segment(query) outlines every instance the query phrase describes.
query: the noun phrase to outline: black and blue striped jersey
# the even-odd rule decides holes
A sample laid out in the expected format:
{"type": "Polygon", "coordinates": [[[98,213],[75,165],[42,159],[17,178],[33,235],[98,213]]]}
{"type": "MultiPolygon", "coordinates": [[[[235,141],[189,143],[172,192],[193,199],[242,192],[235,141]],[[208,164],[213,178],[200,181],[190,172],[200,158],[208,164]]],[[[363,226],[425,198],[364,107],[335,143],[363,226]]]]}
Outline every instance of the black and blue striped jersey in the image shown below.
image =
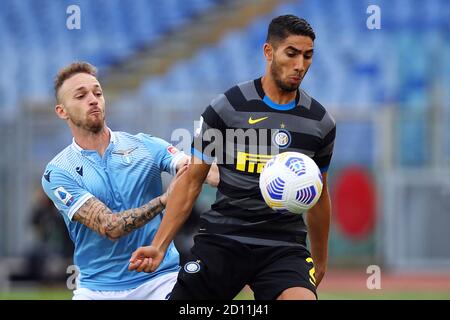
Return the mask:
{"type": "Polygon", "coordinates": [[[202,114],[200,126],[195,135],[192,145],[192,154],[206,162],[216,160],[219,168],[220,178],[215,202],[208,211],[202,214],[200,232],[218,234],[246,243],[260,245],[305,245],[307,230],[302,216],[290,213],[280,213],[269,208],[262,197],[259,187],[259,175],[264,165],[273,155],[287,151],[301,152],[312,158],[323,172],[327,171],[332,157],[336,128],[335,121],[322,105],[312,98],[301,89],[297,91],[296,99],[290,103],[282,105],[274,103],[264,94],[260,78],[237,85],[215,98],[202,114]]]}

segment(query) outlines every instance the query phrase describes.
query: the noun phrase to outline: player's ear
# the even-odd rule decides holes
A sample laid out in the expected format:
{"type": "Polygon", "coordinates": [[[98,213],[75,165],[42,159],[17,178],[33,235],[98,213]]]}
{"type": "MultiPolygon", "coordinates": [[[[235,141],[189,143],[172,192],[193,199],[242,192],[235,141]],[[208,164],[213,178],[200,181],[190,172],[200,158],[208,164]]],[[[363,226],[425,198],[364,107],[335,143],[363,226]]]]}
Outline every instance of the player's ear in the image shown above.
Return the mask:
{"type": "Polygon", "coordinates": [[[271,62],[273,59],[273,54],[274,50],[271,44],[267,43],[265,43],[263,47],[264,56],[265,56],[267,62],[271,62]]]}
{"type": "Polygon", "coordinates": [[[63,104],[57,104],[55,107],[55,112],[59,118],[64,119],[62,120],[67,120],[68,118],[68,116],[65,108],[63,104]]]}

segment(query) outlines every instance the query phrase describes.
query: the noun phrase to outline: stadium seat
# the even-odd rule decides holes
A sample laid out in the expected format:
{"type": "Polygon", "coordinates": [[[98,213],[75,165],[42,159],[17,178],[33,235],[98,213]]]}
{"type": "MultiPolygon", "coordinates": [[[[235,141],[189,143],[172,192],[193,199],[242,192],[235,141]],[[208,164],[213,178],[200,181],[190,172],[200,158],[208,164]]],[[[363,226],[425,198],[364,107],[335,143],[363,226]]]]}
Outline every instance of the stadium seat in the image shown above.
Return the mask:
{"type": "Polygon", "coordinates": [[[9,72],[17,76],[25,90],[18,91],[13,88],[14,82],[2,82],[2,98],[0,108],[9,109],[14,113],[16,102],[28,100],[38,96],[52,96],[51,80],[59,68],[74,60],[88,60],[101,69],[125,60],[136,51],[149,46],[155,41],[217,4],[220,0],[193,0],[191,6],[185,0],[134,0],[132,6],[127,0],[79,0],[75,2],[68,0],[55,1],[49,0],[23,0],[19,1],[5,0],[0,3],[0,39],[6,40],[2,43],[2,56],[7,55],[9,72]],[[68,5],[79,5],[81,13],[81,29],[67,30],[66,23],[68,5]],[[32,60],[36,67],[32,70],[28,70],[32,60]],[[3,50],[3,46],[8,46],[8,50],[3,50]]]}

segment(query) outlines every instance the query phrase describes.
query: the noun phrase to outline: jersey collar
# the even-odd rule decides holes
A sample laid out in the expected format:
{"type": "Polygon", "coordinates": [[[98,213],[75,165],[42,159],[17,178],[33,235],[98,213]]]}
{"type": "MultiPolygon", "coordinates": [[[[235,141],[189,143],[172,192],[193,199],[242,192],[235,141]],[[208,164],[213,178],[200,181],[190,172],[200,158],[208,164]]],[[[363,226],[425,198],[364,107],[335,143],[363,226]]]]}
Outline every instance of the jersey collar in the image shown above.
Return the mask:
{"type": "MultiPolygon", "coordinates": [[[[72,140],[72,148],[76,151],[80,153],[88,151],[89,150],[86,150],[81,147],[76,143],[74,137],[72,140]]],[[[116,139],[116,135],[108,126],[107,128],[110,133],[110,144],[113,143],[115,143],[117,138],[116,139]]]]}
{"type": "Polygon", "coordinates": [[[292,109],[298,105],[299,103],[300,97],[300,93],[299,89],[297,89],[296,94],[295,100],[294,100],[287,104],[281,105],[274,102],[270,100],[270,99],[265,93],[262,86],[262,77],[261,77],[254,80],[254,84],[257,92],[263,102],[271,108],[279,110],[288,110],[292,109]]]}

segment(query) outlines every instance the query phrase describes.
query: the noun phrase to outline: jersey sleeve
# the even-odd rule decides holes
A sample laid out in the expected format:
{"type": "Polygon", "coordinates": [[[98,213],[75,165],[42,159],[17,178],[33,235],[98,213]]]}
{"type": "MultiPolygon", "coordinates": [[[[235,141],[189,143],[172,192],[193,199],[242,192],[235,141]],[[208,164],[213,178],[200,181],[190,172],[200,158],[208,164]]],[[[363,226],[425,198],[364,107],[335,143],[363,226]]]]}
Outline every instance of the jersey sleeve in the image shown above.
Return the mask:
{"type": "Polygon", "coordinates": [[[46,170],[42,178],[42,186],[45,193],[52,201],[58,210],[72,221],[73,216],[80,207],[89,199],[94,196],[83,188],[71,177],[69,173],[55,166],[47,166],[46,170]]]}
{"type": "Polygon", "coordinates": [[[220,116],[221,105],[225,102],[224,99],[226,99],[225,95],[220,95],[212,101],[210,106],[208,106],[202,114],[194,135],[193,141],[191,147],[191,154],[209,164],[213,163],[217,157],[223,156],[224,141],[226,126],[220,116]]]}
{"type": "Polygon", "coordinates": [[[326,130],[324,133],[325,135],[322,141],[321,147],[316,153],[313,159],[316,163],[320,169],[322,173],[327,172],[329,168],[334,148],[334,144],[336,133],[336,125],[334,120],[331,116],[327,114],[327,120],[326,118],[327,123],[326,130]]]}
{"type": "Polygon", "coordinates": [[[172,145],[166,141],[162,139],[146,134],[139,133],[138,136],[148,149],[155,157],[157,164],[161,171],[165,171],[172,175],[176,175],[176,167],[178,162],[186,156],[182,151],[180,151],[172,145]]]}

